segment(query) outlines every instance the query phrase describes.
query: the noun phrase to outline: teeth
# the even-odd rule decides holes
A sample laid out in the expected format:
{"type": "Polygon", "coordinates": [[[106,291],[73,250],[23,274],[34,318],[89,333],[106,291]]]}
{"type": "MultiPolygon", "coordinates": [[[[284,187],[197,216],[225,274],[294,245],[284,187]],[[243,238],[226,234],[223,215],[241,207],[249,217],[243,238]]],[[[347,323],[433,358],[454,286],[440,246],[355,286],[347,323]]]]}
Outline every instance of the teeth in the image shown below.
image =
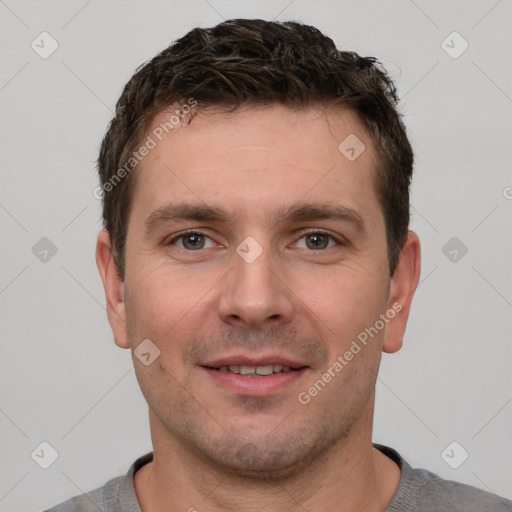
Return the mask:
{"type": "Polygon", "coordinates": [[[268,365],[266,366],[260,366],[256,368],[255,373],[259,375],[270,375],[274,372],[274,368],[273,365],[268,365]]]}
{"type": "Polygon", "coordinates": [[[265,376],[273,374],[273,373],[288,372],[292,370],[291,367],[283,365],[275,364],[277,365],[254,366],[236,365],[226,366],[222,366],[217,369],[223,371],[228,371],[237,374],[248,376],[265,376]]]}

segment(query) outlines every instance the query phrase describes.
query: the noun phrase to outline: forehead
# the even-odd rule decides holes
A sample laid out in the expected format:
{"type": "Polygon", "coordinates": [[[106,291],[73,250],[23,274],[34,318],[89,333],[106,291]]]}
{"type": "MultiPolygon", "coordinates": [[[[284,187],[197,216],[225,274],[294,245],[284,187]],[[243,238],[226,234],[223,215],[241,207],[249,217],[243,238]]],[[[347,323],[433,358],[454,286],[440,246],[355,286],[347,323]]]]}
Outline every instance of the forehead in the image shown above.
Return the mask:
{"type": "Polygon", "coordinates": [[[356,209],[375,209],[376,196],[373,181],[375,154],[373,144],[357,114],[347,109],[332,111],[309,109],[295,111],[280,105],[240,109],[229,114],[216,110],[199,110],[189,124],[169,126],[170,112],[161,112],[153,120],[145,136],[153,139],[154,147],[140,164],[133,207],[141,215],[172,200],[190,199],[221,205],[230,213],[266,214],[273,203],[279,209],[298,202],[307,195],[309,201],[337,203],[356,209]]]}
{"type": "MultiPolygon", "coordinates": [[[[179,109],[174,108],[161,112],[154,117],[147,133],[154,138],[161,150],[174,141],[178,144],[184,144],[186,149],[189,144],[196,144],[196,151],[188,155],[189,159],[202,158],[202,148],[207,147],[211,156],[225,155],[237,150],[253,149],[258,150],[264,149],[283,152],[292,158],[292,148],[298,160],[305,157],[309,160],[330,154],[338,156],[338,146],[349,134],[358,137],[360,141],[365,143],[367,151],[364,160],[370,160],[374,155],[373,145],[362,122],[357,114],[348,108],[327,109],[321,107],[293,110],[283,105],[276,104],[264,106],[243,106],[232,112],[226,112],[217,107],[210,106],[196,111],[189,124],[185,115],[183,123],[179,121],[179,109]]],[[[160,156],[157,147],[151,156],[160,156]]],[[[184,152],[177,156],[181,158],[184,152]]]]}

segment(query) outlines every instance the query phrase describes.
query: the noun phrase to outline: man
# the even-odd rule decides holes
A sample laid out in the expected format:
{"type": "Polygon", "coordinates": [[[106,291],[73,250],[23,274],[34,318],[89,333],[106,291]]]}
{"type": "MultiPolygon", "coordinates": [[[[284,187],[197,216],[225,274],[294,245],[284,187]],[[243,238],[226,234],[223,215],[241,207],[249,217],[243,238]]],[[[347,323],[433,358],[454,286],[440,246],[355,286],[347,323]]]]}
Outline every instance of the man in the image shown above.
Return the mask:
{"type": "Polygon", "coordinates": [[[100,150],[99,169],[105,230],[98,235],[96,258],[105,290],[109,320],[117,346],[131,349],[137,377],[148,404],[153,451],[137,460],[125,476],[113,479],[103,487],[52,508],[54,512],[101,510],[112,512],[217,511],[499,511],[511,510],[512,502],[469,486],[444,480],[425,470],[413,469],[394,449],[371,443],[375,385],[382,352],[399,351],[420,272],[420,245],[417,235],[409,230],[409,189],[414,157],[396,106],[397,99],[393,83],[374,59],[336,50],[334,43],[315,28],[292,22],[277,23],[260,20],[230,20],[210,29],[194,29],[137,71],[125,87],[100,150]]]}

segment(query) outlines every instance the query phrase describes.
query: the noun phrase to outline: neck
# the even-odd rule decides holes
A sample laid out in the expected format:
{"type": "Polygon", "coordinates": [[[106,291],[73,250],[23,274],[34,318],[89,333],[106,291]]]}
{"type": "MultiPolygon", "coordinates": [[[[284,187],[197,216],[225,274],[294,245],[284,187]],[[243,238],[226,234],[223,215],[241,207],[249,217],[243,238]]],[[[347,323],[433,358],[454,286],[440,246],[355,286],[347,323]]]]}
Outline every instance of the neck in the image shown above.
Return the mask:
{"type": "MultiPolygon", "coordinates": [[[[343,512],[359,510],[384,512],[394,494],[400,481],[400,469],[394,462],[372,446],[371,427],[363,428],[359,425],[353,425],[351,432],[314,461],[301,472],[283,480],[259,480],[239,476],[213,466],[169,434],[158,420],[150,412],[150,421],[154,452],[153,461],[139,469],[134,478],[135,489],[142,511],[162,512],[172,510],[208,512],[258,512],[264,509],[270,512],[285,512],[303,509],[313,512],[323,512],[328,507],[343,512]]],[[[372,425],[372,410],[360,418],[362,425],[372,425]]]]}

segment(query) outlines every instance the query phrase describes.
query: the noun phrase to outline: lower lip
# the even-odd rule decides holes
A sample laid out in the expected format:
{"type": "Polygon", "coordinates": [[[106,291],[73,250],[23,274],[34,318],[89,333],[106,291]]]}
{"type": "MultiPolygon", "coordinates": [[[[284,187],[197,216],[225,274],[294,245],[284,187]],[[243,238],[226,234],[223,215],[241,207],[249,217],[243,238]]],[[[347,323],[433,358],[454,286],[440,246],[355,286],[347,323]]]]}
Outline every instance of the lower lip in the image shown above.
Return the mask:
{"type": "Polygon", "coordinates": [[[212,379],[223,387],[228,389],[240,395],[249,396],[262,396],[275,394],[298,380],[307,372],[309,368],[304,368],[287,372],[281,372],[266,376],[254,377],[249,377],[227,371],[223,371],[201,367],[212,379]]]}

